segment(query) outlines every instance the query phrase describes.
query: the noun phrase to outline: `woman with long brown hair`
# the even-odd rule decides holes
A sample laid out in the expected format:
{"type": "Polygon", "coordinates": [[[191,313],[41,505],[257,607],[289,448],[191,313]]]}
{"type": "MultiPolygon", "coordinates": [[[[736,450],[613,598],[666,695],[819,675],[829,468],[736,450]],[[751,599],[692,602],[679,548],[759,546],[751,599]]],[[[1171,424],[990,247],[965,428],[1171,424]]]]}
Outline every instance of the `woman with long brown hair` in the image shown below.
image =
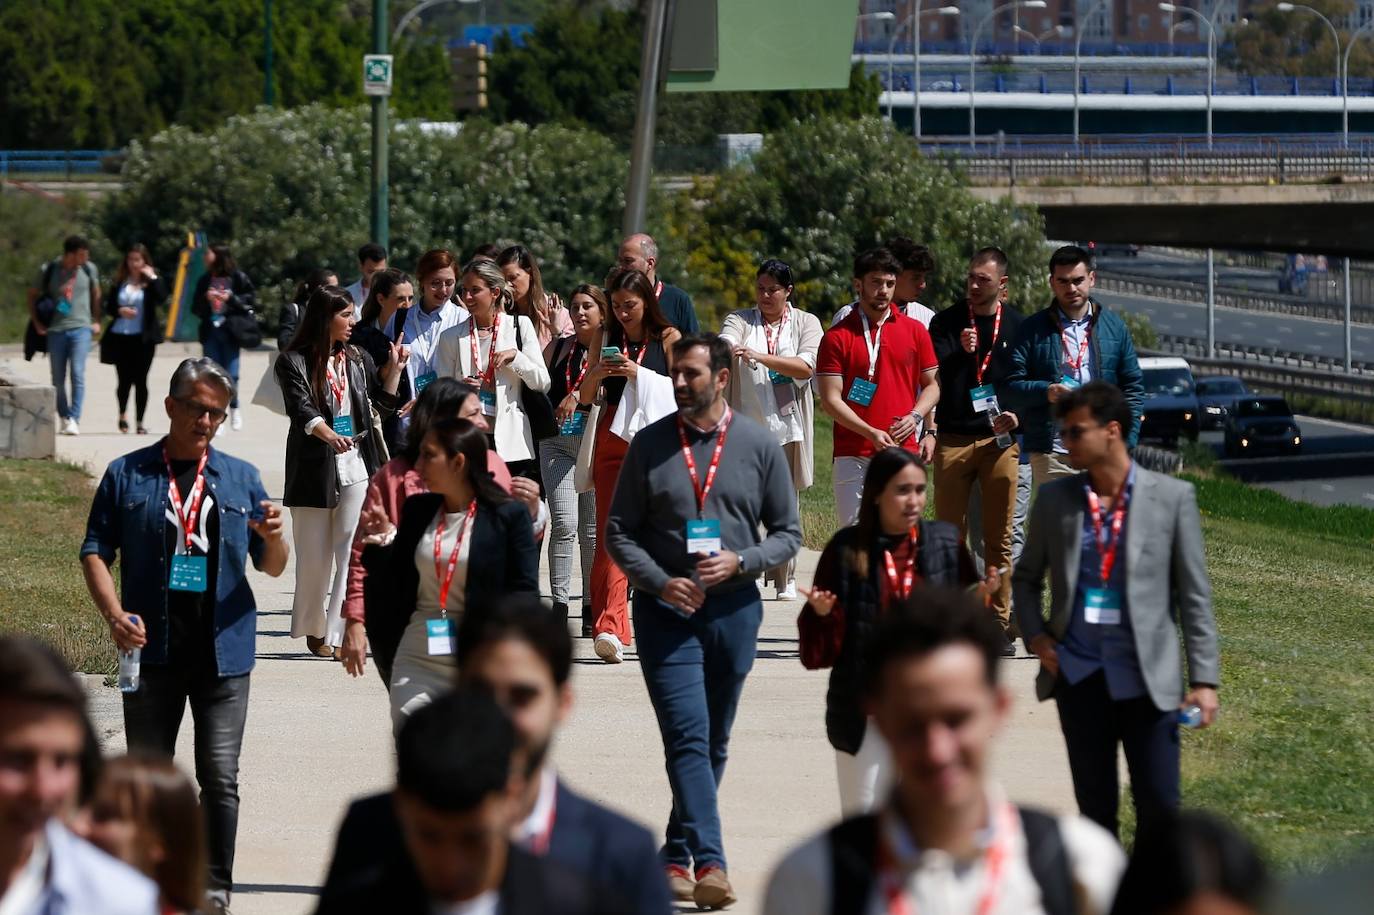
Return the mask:
{"type": "Polygon", "coordinates": [[[579,394],[580,404],[591,404],[602,390],[603,406],[597,423],[592,472],[596,495],[596,548],[592,571],[592,604],[599,612],[593,628],[595,652],[606,664],[623,661],[623,649],[632,639],[627,597],[627,578],[604,549],[604,530],[621,465],[635,431],[675,410],[670,379],[672,345],[682,334],[668,323],[658,308],[654,282],[637,270],[618,270],[607,280],[611,309],[604,327],[592,342],[592,364],[582,382],[579,394]]]}
{"type": "Polygon", "coordinates": [[[380,372],[367,351],[347,344],[355,322],[353,300],[341,287],[329,286],[317,290],[309,299],[298,330],[287,351],[278,358],[274,370],[291,424],[287,439],[284,504],[291,508],[296,558],[296,585],[292,615],[291,637],[305,637],[310,652],[332,658],[345,633],[341,614],[352,542],[370,476],[384,463],[380,446],[381,430],[373,423],[373,407],[383,419],[397,409],[396,392],[407,354],[398,343],[391,346],[390,359],[380,372]]]}
{"type": "MultiPolygon", "coordinates": [[[[404,312],[414,306],[414,284],[409,275],[399,269],[389,268],[372,274],[369,290],[362,306],[359,321],[354,327],[350,342],[368,352],[376,365],[385,365],[389,360],[390,348],[402,335],[406,316],[404,312]],[[386,328],[392,328],[390,336],[386,328]]],[[[383,421],[383,436],[389,454],[399,453],[404,447],[400,417],[394,415],[383,421]]],[[[402,371],[397,392],[399,404],[409,403],[414,397],[409,381],[408,373],[402,371]]]]}
{"type": "Polygon", "coordinates": [[[570,314],[556,294],[546,292],[538,264],[531,252],[522,245],[513,245],[500,252],[495,261],[511,287],[513,295],[514,313],[528,318],[534,326],[539,339],[540,348],[547,362],[551,363],[554,343],[573,335],[574,327],[570,314]]]}
{"type": "Polygon", "coordinates": [[[130,431],[126,414],[130,391],[134,392],[136,429],[138,434],[147,434],[144,420],[148,399],[147,378],[156,347],[163,337],[158,311],[168,295],[166,285],[153,266],[148,249],[143,244],[132,244],[115,272],[112,288],[102,301],[110,321],[100,339],[101,361],[115,366],[117,374],[118,428],[123,433],[130,431]]]}

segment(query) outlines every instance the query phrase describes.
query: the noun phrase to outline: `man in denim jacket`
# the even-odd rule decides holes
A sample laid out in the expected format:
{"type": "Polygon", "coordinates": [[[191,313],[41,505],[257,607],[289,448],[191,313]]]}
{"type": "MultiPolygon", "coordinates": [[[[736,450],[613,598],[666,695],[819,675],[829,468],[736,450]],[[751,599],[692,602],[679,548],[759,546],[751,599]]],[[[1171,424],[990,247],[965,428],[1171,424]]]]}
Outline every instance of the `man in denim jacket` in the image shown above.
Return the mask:
{"type": "Polygon", "coordinates": [[[196,771],[209,835],[211,912],[228,911],[239,803],[237,775],[255,647],[256,604],[247,580],[247,560],[272,577],[282,575],[288,559],[280,509],[269,502],[256,467],[210,448],[210,441],[225,418],[234,389],[228,374],[210,359],[185,359],[174,373],[165,403],[171,429],[164,440],[111,462],[94,497],[81,554],[87,587],[120,650],[142,649],[141,679],[137,690],[123,695],[128,748],[173,756],[179,727],[188,699],[195,724],[196,771]],[[110,566],[120,556],[122,585],[117,594],[110,566]]]}

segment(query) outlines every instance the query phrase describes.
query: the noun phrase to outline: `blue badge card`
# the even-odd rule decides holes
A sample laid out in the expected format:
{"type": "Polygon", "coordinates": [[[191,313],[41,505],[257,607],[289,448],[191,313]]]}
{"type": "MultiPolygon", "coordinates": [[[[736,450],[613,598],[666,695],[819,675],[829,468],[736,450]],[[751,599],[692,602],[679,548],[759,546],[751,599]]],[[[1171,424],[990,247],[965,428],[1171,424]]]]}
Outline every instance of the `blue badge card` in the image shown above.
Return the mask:
{"type": "Polygon", "coordinates": [[[340,436],[351,438],[354,434],[354,428],[351,416],[342,416],[333,418],[332,423],[333,431],[340,436]]]}
{"type": "Polygon", "coordinates": [[[720,521],[716,519],[702,519],[700,520],[689,520],[686,525],[686,548],[689,556],[698,554],[707,555],[719,553],[722,548],[720,521]]]}
{"type": "Polygon", "coordinates": [[[768,377],[771,384],[776,385],[792,384],[792,379],[786,375],[770,369],[768,372],[768,377]]]}
{"type": "Polygon", "coordinates": [[[169,589],[197,593],[206,592],[208,585],[207,557],[176,554],[172,558],[172,565],[169,580],[169,589]]]}
{"type": "Polygon", "coordinates": [[[417,396],[421,393],[432,383],[437,379],[437,373],[434,371],[428,371],[416,377],[414,382],[415,392],[417,396]]]}
{"type": "Polygon", "coordinates": [[[1059,382],[1071,389],[1075,389],[1081,386],[1081,382],[1069,374],[1064,374],[1059,382]]]}
{"type": "Polygon", "coordinates": [[[431,656],[446,656],[454,653],[452,620],[445,617],[437,620],[430,620],[426,621],[427,645],[427,653],[431,656]]]}
{"type": "Polygon", "coordinates": [[[560,435],[579,435],[584,434],[588,413],[578,410],[573,412],[565,422],[560,426],[560,435]]]}
{"type": "Polygon", "coordinates": [[[484,414],[494,416],[496,412],[496,396],[494,390],[484,388],[479,390],[479,397],[484,414]]]}
{"type": "Polygon", "coordinates": [[[1119,591],[1111,589],[1090,588],[1085,591],[1084,604],[1085,622],[1094,625],[1120,625],[1122,617],[1122,596],[1119,591]]]}
{"type": "Polygon", "coordinates": [[[993,385],[983,385],[973,388],[970,392],[970,397],[974,411],[978,413],[987,412],[997,407],[997,395],[993,385]]]}
{"type": "Polygon", "coordinates": [[[847,399],[852,402],[865,407],[870,405],[876,393],[877,386],[874,382],[861,378],[854,378],[847,399]]]}

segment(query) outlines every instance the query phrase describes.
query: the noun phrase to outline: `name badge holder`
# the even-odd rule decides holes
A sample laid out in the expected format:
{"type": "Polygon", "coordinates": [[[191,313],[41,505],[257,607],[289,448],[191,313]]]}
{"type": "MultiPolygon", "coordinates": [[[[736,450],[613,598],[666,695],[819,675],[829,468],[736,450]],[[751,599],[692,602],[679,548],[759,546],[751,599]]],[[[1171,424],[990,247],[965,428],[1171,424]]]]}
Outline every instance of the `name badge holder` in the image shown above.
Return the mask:
{"type": "Polygon", "coordinates": [[[431,384],[437,379],[437,372],[431,370],[415,377],[414,382],[415,391],[417,396],[421,393],[431,384]]]}
{"type": "Polygon", "coordinates": [[[863,329],[863,337],[868,356],[868,372],[865,378],[855,377],[847,395],[849,401],[864,407],[871,405],[877,390],[877,384],[872,380],[876,373],[881,337],[886,321],[881,321],[870,338],[868,316],[861,310],[861,317],[863,329]]]}
{"type": "Polygon", "coordinates": [[[688,555],[704,555],[708,556],[718,554],[722,548],[720,523],[718,519],[687,520],[686,527],[686,543],[688,555]]]}
{"type": "Polygon", "coordinates": [[[1085,482],[1084,488],[1093,527],[1094,542],[1100,559],[1099,571],[1101,587],[1084,589],[1084,619],[1087,624],[1110,626],[1121,625],[1123,618],[1124,596],[1121,591],[1108,587],[1118,554],[1131,493],[1129,478],[1119,495],[1108,526],[1105,522],[1099,497],[1089,484],[1085,482]]]}
{"type": "Polygon", "coordinates": [[[1066,373],[1061,376],[1060,383],[1063,385],[1071,389],[1076,389],[1081,387],[1081,382],[1072,375],[1066,373]]]}
{"type": "Polygon", "coordinates": [[[975,413],[985,413],[998,408],[998,401],[994,385],[981,385],[970,390],[970,399],[975,413]]]}
{"type": "Polygon", "coordinates": [[[426,621],[427,654],[431,656],[445,656],[454,654],[454,631],[453,622],[447,615],[447,600],[453,580],[465,535],[472,527],[477,503],[473,499],[458,530],[454,547],[445,566],[442,559],[442,548],[445,524],[443,509],[439,511],[435,531],[433,552],[436,576],[439,586],[438,601],[440,619],[426,621]]]}
{"type": "Polygon", "coordinates": [[[333,431],[338,435],[350,438],[355,434],[351,415],[333,417],[332,424],[333,431]]]}
{"type": "Polygon", "coordinates": [[[489,416],[494,416],[496,412],[496,398],[495,391],[490,388],[484,387],[479,390],[479,398],[483,413],[489,416]]]}
{"type": "Polygon", "coordinates": [[[455,652],[453,621],[445,614],[439,619],[426,621],[427,655],[432,656],[450,656],[455,652]]]}
{"type": "Polygon", "coordinates": [[[847,396],[848,400],[861,406],[867,407],[871,404],[878,386],[873,382],[866,379],[856,377],[853,381],[847,396]]]}
{"type": "Polygon", "coordinates": [[[173,555],[168,582],[169,590],[202,593],[208,589],[208,568],[207,557],[192,555],[193,541],[205,495],[205,482],[204,471],[208,462],[209,448],[201,455],[189,498],[183,503],[169,457],[164,446],[163,455],[168,475],[168,500],[181,529],[183,549],[173,555]]]}
{"type": "Polygon", "coordinates": [[[1122,596],[1119,590],[1103,588],[1090,588],[1085,591],[1084,610],[1086,622],[1093,625],[1120,625],[1122,620],[1122,596]]]}
{"type": "Polygon", "coordinates": [[[688,557],[717,555],[723,550],[720,519],[704,518],[704,507],[716,475],[733,415],[727,405],[703,484],[698,478],[697,468],[686,433],[684,421],[680,416],[677,421],[679,434],[684,458],[698,507],[698,518],[685,523],[685,544],[688,557]]]}
{"type": "Polygon", "coordinates": [[[205,592],[208,587],[208,568],[207,557],[182,554],[173,554],[168,587],[172,590],[199,593],[205,592]]]}

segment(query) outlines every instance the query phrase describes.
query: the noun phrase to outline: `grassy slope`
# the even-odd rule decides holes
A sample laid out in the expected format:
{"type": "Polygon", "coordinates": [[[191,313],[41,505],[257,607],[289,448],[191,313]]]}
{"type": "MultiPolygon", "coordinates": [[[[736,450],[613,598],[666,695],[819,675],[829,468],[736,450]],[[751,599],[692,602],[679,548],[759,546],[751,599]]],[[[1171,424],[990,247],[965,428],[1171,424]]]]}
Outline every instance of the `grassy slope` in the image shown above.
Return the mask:
{"type": "Polygon", "coordinates": [[[67,204],[0,185],[0,343],[22,340],[28,317],[26,296],[27,288],[34,283],[43,264],[61,254],[63,238],[80,230],[79,203],[67,204]]]}

